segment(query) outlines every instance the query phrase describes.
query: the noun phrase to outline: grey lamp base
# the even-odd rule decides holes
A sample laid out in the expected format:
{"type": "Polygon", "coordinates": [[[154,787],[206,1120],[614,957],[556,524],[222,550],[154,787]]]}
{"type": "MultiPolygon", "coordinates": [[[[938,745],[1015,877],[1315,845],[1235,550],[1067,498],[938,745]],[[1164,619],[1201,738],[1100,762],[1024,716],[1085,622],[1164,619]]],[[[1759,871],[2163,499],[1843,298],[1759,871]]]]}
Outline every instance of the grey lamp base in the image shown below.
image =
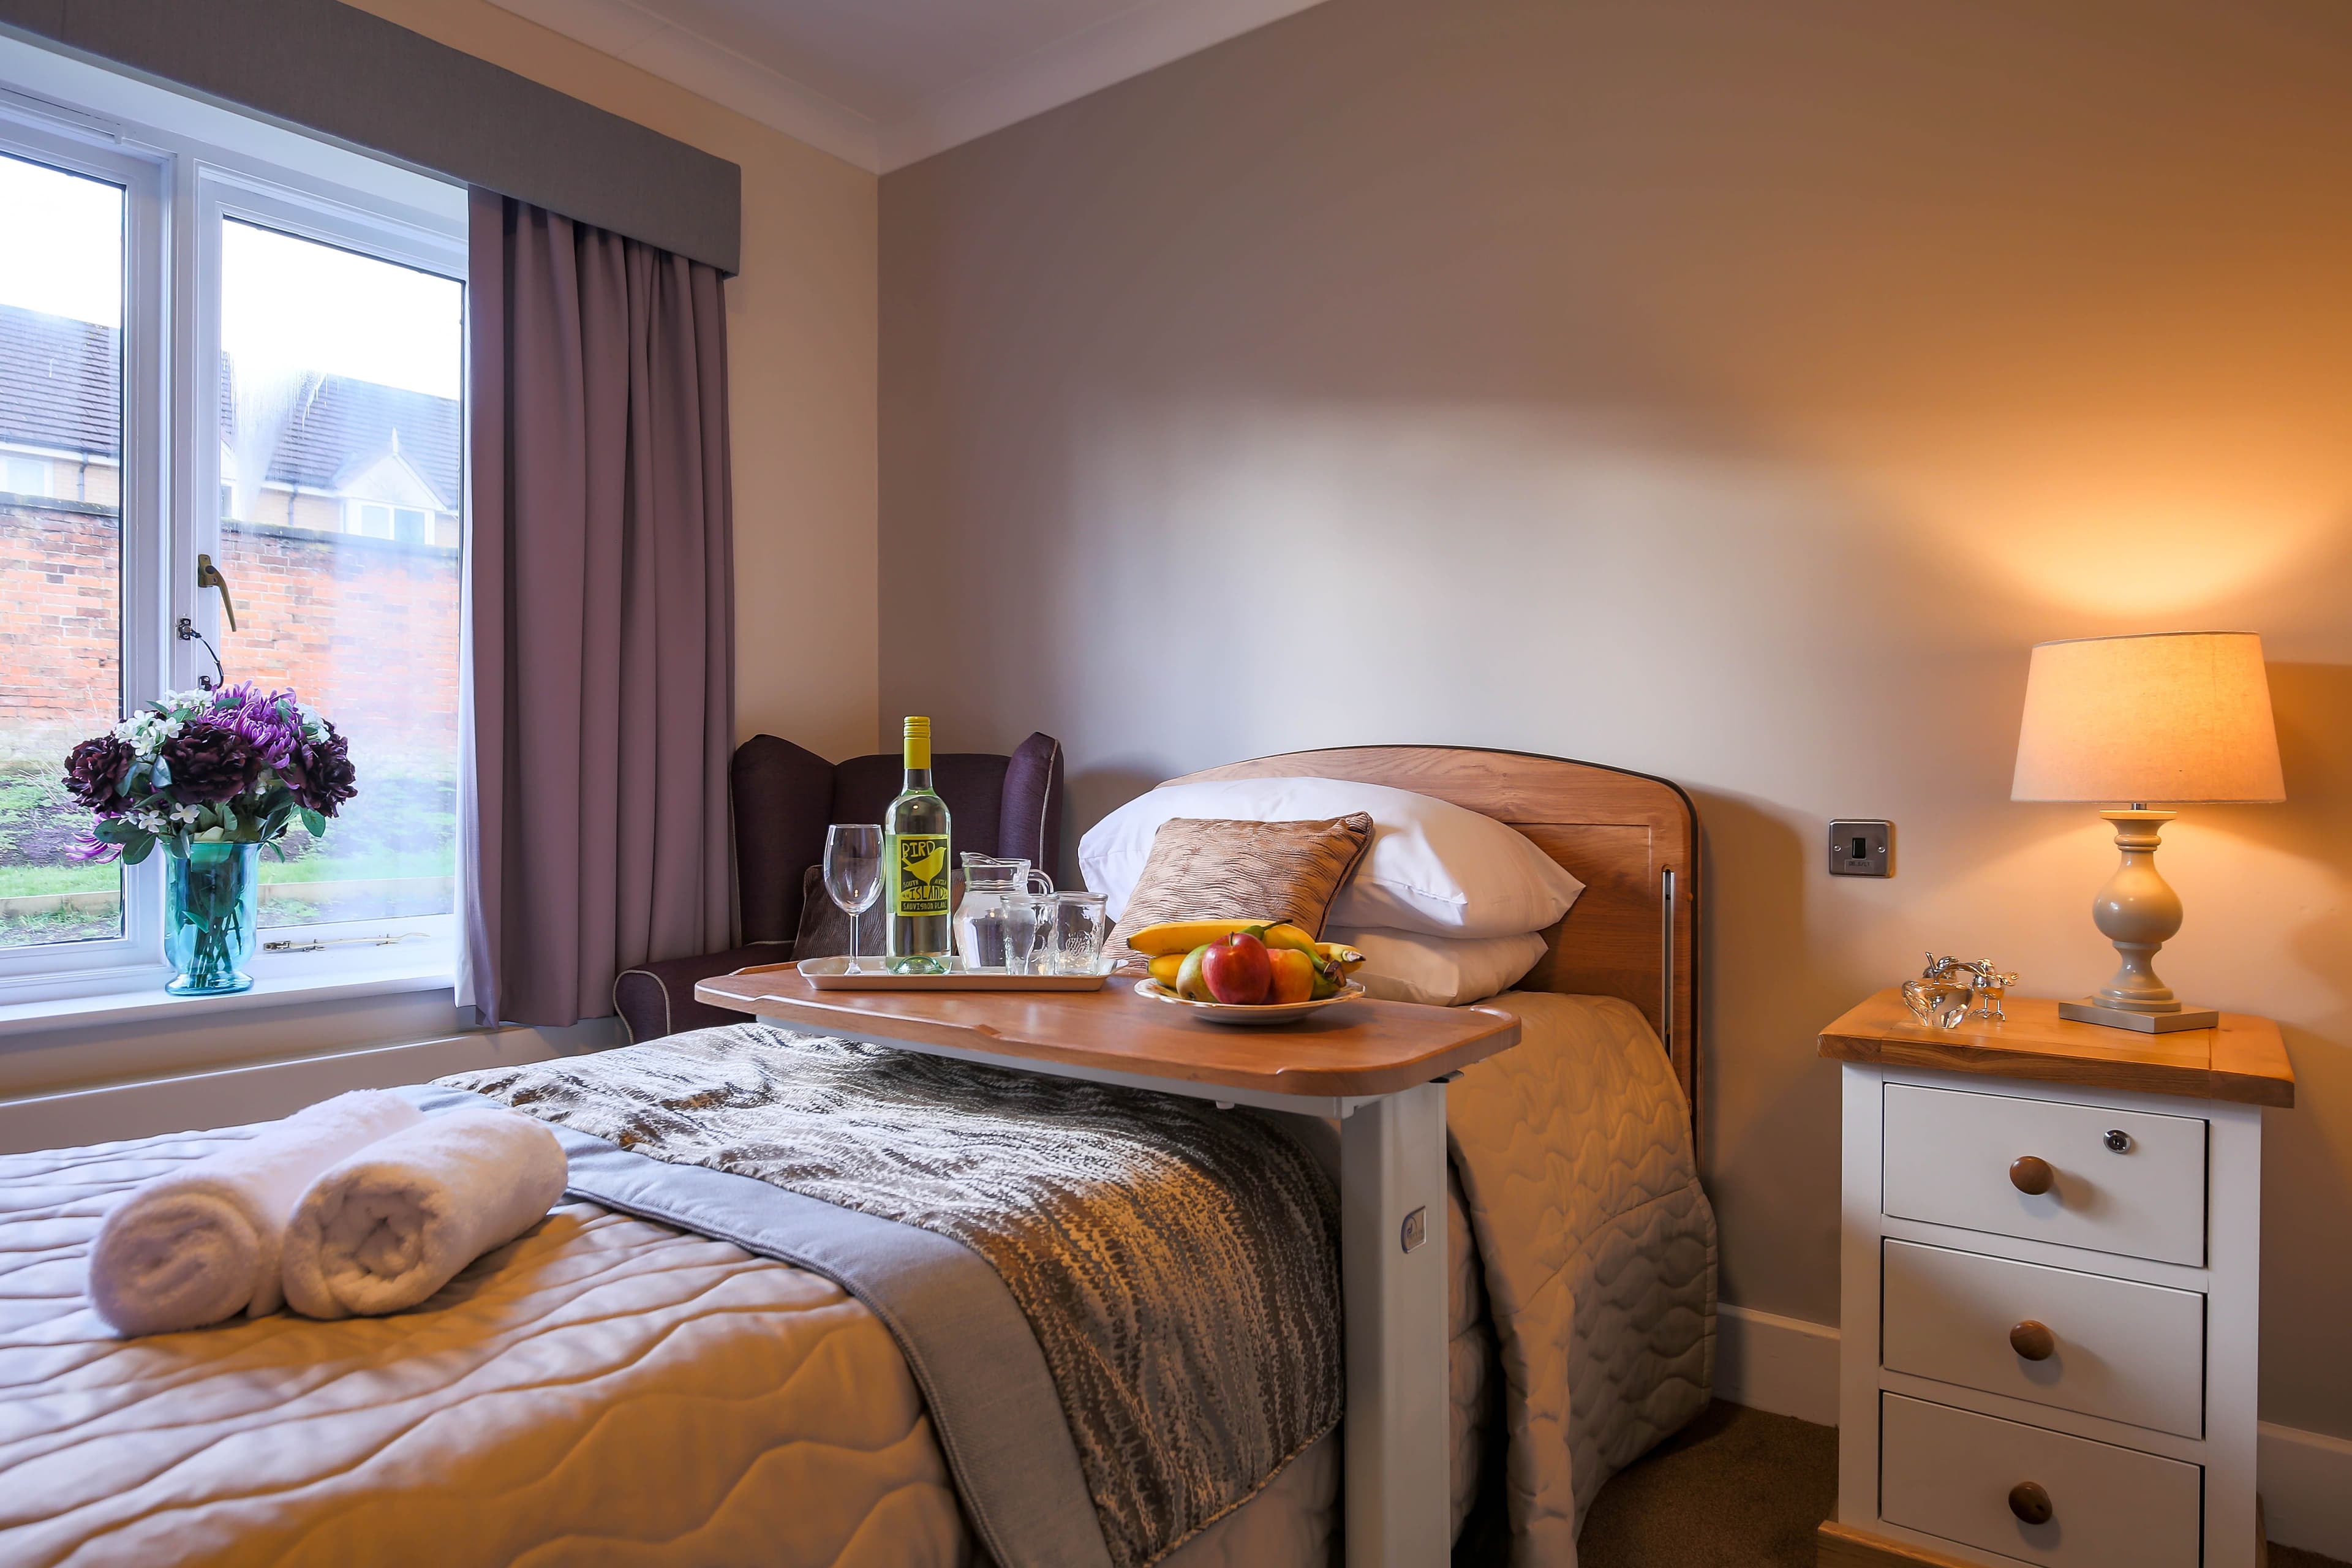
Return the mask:
{"type": "Polygon", "coordinates": [[[2220,1015],[2217,1010],[2187,1008],[2172,1013],[2140,1013],[2105,1006],[2088,999],[2078,1002],[2060,1002],[2057,1009],[2062,1019],[2150,1034],[2163,1034],[2189,1030],[2218,1027],[2220,1015]]]}

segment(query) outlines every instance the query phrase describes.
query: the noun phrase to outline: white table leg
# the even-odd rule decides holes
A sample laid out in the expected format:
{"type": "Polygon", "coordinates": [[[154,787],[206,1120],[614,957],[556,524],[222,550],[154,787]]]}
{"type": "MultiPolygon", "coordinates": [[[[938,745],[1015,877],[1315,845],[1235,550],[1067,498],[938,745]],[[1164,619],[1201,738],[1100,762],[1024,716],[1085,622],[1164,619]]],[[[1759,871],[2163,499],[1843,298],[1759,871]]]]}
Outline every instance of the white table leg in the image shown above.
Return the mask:
{"type": "Polygon", "coordinates": [[[1341,1245],[1345,1318],[1344,1520],[1347,1568],[1442,1568],[1450,1556],[1450,1492],[1447,1394],[1446,1160],[1444,1086],[1433,1082],[1360,1106],[1342,1122],[1341,1245]]]}

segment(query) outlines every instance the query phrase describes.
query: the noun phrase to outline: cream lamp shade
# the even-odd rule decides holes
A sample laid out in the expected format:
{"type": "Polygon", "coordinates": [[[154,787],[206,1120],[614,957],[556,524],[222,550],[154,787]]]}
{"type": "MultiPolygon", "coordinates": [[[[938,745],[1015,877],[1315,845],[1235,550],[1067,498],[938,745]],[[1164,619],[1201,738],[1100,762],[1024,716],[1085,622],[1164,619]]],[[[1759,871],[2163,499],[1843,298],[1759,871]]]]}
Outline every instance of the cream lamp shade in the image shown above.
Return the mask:
{"type": "Polygon", "coordinates": [[[2261,642],[2256,633],[2186,632],[2053,641],[2033,647],[2012,787],[2015,801],[2274,803],[2285,796],[2261,642]]]}

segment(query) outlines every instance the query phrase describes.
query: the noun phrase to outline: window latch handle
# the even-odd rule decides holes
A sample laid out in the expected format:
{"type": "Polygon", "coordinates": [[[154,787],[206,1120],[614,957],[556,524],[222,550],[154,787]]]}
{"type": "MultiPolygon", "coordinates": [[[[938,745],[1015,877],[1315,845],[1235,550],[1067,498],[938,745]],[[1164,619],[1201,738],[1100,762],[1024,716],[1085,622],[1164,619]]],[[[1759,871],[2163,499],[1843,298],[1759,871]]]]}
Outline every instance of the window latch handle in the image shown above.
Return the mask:
{"type": "Polygon", "coordinates": [[[208,587],[218,591],[229,631],[233,633],[237,629],[229,584],[208,554],[199,553],[196,558],[196,585],[199,591],[208,587]]]}

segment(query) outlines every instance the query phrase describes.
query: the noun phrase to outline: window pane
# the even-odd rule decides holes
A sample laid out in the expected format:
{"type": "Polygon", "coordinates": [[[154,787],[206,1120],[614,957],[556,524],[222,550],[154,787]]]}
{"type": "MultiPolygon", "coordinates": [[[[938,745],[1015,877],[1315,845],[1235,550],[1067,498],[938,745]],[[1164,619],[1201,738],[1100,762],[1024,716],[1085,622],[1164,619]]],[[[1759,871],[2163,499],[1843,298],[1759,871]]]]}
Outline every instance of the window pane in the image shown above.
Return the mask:
{"type": "Polygon", "coordinates": [[[62,788],[62,760],[76,742],[107,731],[121,718],[121,355],[124,196],[120,187],[0,153],[0,211],[9,214],[6,243],[0,243],[0,446],[7,493],[0,495],[0,949],[112,937],[121,932],[121,872],[116,864],[79,862],[69,851],[91,821],[62,788]]]}
{"type": "Polygon", "coordinates": [[[451,280],[232,219],[223,224],[222,339],[224,356],[222,568],[236,589],[240,628],[223,649],[229,680],[288,689],[348,735],[360,791],[317,842],[297,828],[286,838],[287,863],[264,854],[262,923],[276,926],[447,912],[454,905],[462,436],[462,285],[451,280]],[[430,521],[412,531],[394,526],[403,511],[430,521]]]}

